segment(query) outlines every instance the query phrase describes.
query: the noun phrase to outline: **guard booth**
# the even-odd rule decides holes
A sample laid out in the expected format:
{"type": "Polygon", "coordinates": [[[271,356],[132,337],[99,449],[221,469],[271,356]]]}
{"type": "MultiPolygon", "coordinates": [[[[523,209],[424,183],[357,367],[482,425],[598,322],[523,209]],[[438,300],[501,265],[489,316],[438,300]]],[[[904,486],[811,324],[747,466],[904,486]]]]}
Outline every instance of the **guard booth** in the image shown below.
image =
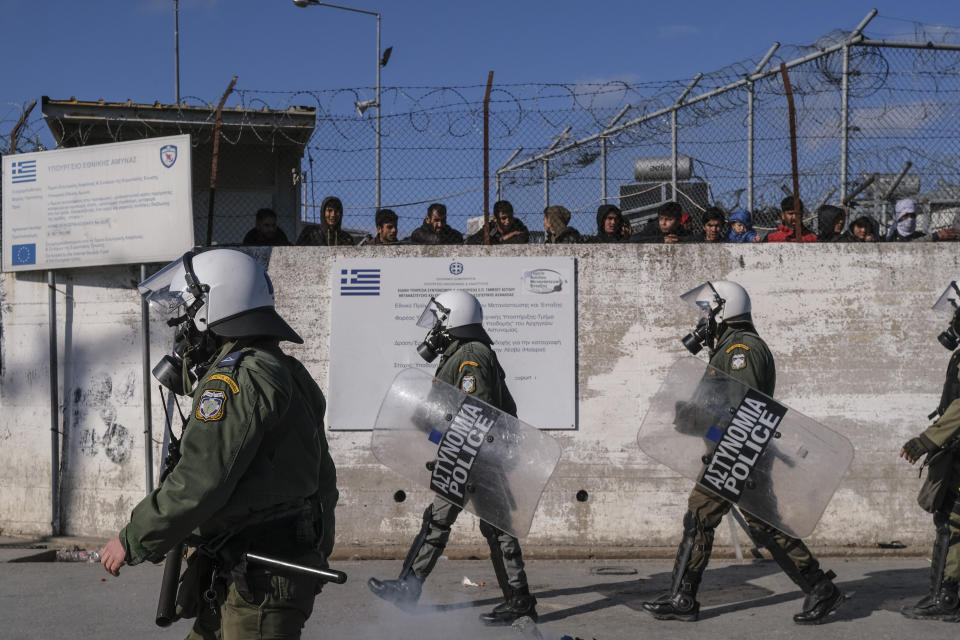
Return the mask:
{"type": "Polygon", "coordinates": [[[292,243],[299,233],[301,199],[300,167],[305,148],[315,128],[315,108],[295,106],[285,110],[254,110],[238,107],[223,109],[211,239],[207,237],[215,110],[213,105],[202,106],[120,103],[51,99],[42,97],[42,113],[59,147],[64,148],[184,134],[191,134],[194,234],[196,245],[223,245],[240,244],[245,234],[254,227],[256,210],[269,207],[278,214],[278,223],[292,243]]]}

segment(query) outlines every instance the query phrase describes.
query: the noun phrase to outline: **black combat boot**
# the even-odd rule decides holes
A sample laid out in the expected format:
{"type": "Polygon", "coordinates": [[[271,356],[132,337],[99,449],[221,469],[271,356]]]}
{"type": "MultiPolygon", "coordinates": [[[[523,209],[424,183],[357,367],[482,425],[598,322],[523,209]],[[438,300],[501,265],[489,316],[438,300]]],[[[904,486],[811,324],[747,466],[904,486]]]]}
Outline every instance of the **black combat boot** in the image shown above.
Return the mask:
{"type": "Polygon", "coordinates": [[[381,580],[374,578],[368,579],[368,586],[375,595],[404,609],[415,606],[420,596],[422,588],[422,580],[411,574],[405,578],[394,580],[381,580]]]}
{"type": "Polygon", "coordinates": [[[539,619],[535,606],[537,602],[536,598],[530,594],[528,587],[514,589],[511,597],[504,602],[494,608],[491,612],[479,615],[480,621],[489,626],[509,625],[521,617],[529,617],[535,622],[539,619]]]}
{"type": "Polygon", "coordinates": [[[818,571],[819,575],[808,583],[813,585],[807,590],[803,605],[802,611],[794,615],[793,619],[796,624],[805,625],[819,624],[825,621],[826,617],[840,606],[846,598],[831,580],[836,576],[832,571],[825,573],[818,571]]]}
{"type": "Polygon", "coordinates": [[[643,609],[659,620],[698,621],[700,605],[696,598],[699,584],[699,580],[693,580],[691,576],[685,576],[679,583],[677,588],[671,593],[665,594],[653,601],[643,602],[643,609]]]}
{"type": "Polygon", "coordinates": [[[960,597],[958,597],[958,586],[957,582],[944,581],[936,593],[927,595],[915,605],[901,608],[901,612],[906,618],[921,620],[936,620],[952,622],[960,622],[960,597]]]}

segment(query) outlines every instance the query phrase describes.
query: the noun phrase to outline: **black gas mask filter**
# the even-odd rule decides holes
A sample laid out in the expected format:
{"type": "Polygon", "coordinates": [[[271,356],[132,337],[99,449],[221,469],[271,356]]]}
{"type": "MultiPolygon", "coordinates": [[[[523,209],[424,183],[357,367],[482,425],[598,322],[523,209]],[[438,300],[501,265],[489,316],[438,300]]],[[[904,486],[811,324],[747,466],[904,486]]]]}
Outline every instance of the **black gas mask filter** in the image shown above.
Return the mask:
{"type": "Polygon", "coordinates": [[[152,372],[155,378],[166,388],[179,395],[189,395],[197,379],[193,370],[201,363],[209,359],[219,347],[217,339],[208,332],[200,332],[192,321],[196,313],[204,303],[204,294],[209,291],[209,285],[200,284],[193,269],[192,259],[195,254],[188,251],[183,257],[184,275],[189,290],[194,299],[182,315],[167,320],[168,326],[175,327],[173,353],[165,355],[154,367],[152,372]]]}
{"type": "Polygon", "coordinates": [[[705,344],[709,349],[713,349],[718,327],[716,320],[716,316],[723,307],[725,303],[724,299],[720,297],[719,293],[710,285],[714,292],[714,307],[709,309],[704,308],[704,315],[702,315],[695,329],[681,339],[683,344],[691,354],[695,355],[699,353],[705,344]]]}
{"type": "MultiPolygon", "coordinates": [[[[946,348],[951,351],[955,350],[960,344],[960,307],[957,307],[946,331],[942,332],[938,337],[938,341],[946,348]]],[[[960,289],[957,288],[955,281],[952,285],[957,292],[960,296],[960,289]]],[[[953,303],[955,307],[957,303],[953,303]]]]}
{"type": "Polygon", "coordinates": [[[422,342],[418,345],[417,350],[420,356],[428,363],[433,362],[439,354],[444,352],[453,340],[443,325],[443,321],[449,317],[451,311],[436,302],[432,297],[430,303],[443,314],[443,318],[438,317],[422,342]]]}

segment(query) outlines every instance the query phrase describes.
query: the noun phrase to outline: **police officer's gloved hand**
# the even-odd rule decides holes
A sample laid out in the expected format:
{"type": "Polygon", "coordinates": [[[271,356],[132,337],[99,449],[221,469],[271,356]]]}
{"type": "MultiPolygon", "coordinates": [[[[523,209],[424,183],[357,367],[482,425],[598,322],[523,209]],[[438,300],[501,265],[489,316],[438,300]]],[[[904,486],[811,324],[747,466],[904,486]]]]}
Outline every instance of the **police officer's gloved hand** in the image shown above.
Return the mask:
{"type": "Polygon", "coordinates": [[[903,445],[902,456],[906,457],[911,464],[930,452],[934,451],[937,447],[929,438],[921,434],[920,436],[912,438],[903,445]]]}

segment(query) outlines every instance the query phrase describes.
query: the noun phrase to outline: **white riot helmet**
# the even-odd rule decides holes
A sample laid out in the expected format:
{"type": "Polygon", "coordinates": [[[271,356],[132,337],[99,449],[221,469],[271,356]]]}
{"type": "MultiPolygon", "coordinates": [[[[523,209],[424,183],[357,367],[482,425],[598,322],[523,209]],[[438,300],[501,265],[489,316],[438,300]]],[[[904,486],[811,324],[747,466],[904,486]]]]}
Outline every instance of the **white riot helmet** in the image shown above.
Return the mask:
{"type": "Polygon", "coordinates": [[[431,298],[416,324],[429,330],[427,336],[418,347],[418,353],[428,362],[432,362],[449,344],[453,338],[482,341],[489,344],[493,342],[482,326],[483,316],[482,307],[476,297],[466,291],[452,290],[431,298]]]}
{"type": "Polygon", "coordinates": [[[154,369],[154,375],[166,386],[179,393],[188,386],[182,383],[193,375],[181,375],[213,353],[219,344],[218,338],[235,338],[265,336],[301,343],[302,339],[275,311],[273,286],[264,268],[252,257],[239,251],[228,249],[217,249],[199,253],[189,252],[140,284],[138,288],[150,304],[169,317],[167,324],[176,328],[174,354],[166,356],[154,369]]]}
{"type": "Polygon", "coordinates": [[[723,322],[751,322],[751,302],[748,294],[742,286],[733,281],[709,281],[680,296],[682,300],[697,307],[700,313],[698,324],[695,330],[684,337],[682,341],[686,348],[694,354],[698,353],[706,343],[711,349],[719,327],[723,322]]]}
{"type": "Polygon", "coordinates": [[[951,351],[955,350],[960,344],[960,287],[956,281],[952,281],[941,295],[932,308],[934,311],[950,316],[950,324],[947,329],[938,336],[938,341],[946,348],[951,351]]]}

